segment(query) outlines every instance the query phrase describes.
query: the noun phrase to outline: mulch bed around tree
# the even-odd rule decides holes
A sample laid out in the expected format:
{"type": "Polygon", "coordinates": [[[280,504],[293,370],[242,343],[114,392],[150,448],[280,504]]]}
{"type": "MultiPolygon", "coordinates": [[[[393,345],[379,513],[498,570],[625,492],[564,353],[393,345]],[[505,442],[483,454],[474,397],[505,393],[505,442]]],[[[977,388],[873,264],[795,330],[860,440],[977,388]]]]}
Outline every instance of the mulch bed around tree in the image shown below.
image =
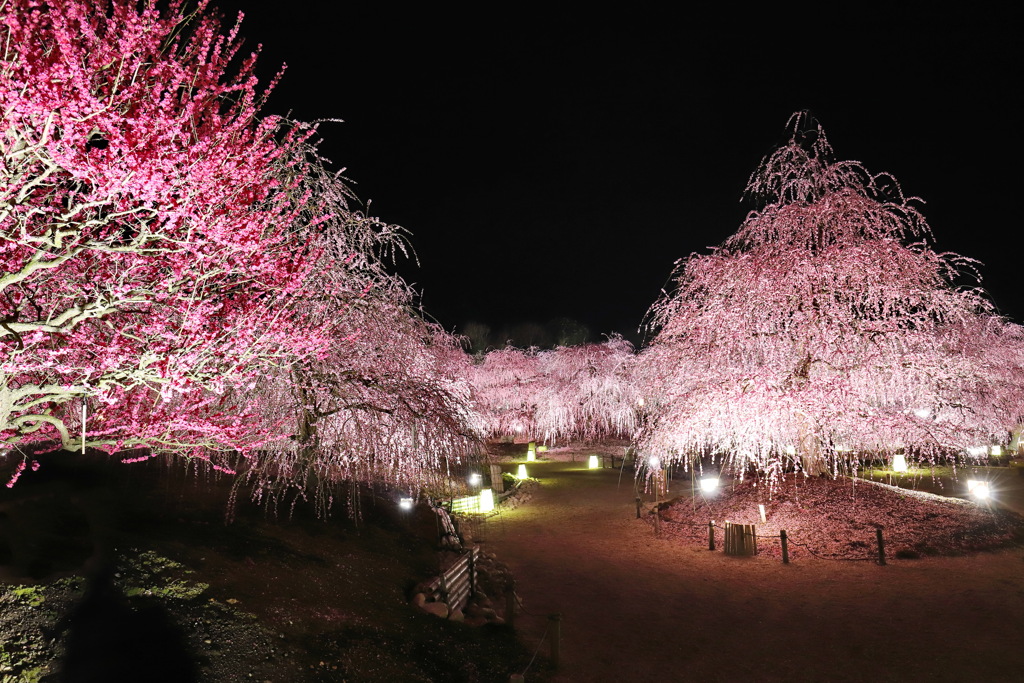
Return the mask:
{"type": "Polygon", "coordinates": [[[692,500],[688,495],[661,504],[661,534],[697,544],[708,544],[708,521],[715,520],[717,543],[722,544],[724,521],[757,525],[758,554],[781,557],[780,530],[786,530],[792,559],[807,553],[828,559],[877,560],[877,529],[882,528],[888,557],[910,559],[924,556],[955,555],[1001,548],[1024,542],[1024,518],[1012,512],[971,502],[859,480],[795,477],[789,474],[781,486],[770,493],[765,483],[750,479],[725,485],[714,494],[702,495],[698,490],[692,500]],[[760,522],[758,504],[765,505],[766,523],[760,522]]]}

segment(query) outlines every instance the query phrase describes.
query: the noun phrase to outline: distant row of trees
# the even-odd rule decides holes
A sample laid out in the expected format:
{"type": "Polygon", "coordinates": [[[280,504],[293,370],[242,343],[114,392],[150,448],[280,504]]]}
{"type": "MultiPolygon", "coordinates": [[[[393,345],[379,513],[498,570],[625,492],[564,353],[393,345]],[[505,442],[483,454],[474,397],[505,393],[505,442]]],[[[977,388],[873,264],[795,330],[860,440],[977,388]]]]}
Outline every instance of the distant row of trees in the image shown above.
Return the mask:
{"type": "Polygon", "coordinates": [[[0,438],[8,449],[0,458],[10,486],[33,464],[38,449],[142,449],[199,459],[251,482],[256,496],[304,495],[311,482],[372,481],[416,488],[429,483],[452,462],[474,457],[487,435],[520,434],[551,441],[618,436],[634,439],[641,450],[686,462],[708,454],[735,471],[834,470],[867,454],[896,452],[930,460],[982,444],[1002,443],[1024,414],[1024,333],[997,315],[979,289],[953,286],[974,264],[956,255],[936,253],[918,204],[888,175],[871,175],[859,162],[837,162],[820,126],[801,113],[792,119],[790,141],[765,159],[746,188],[759,206],[717,250],[680,261],[673,290],[651,308],[652,343],[638,354],[621,337],[586,344],[588,330],[560,320],[543,343],[509,346],[481,326],[467,326],[471,347],[416,313],[414,292],[387,267],[405,245],[404,231],[363,213],[345,184],[316,154],[314,127],[259,114],[264,97],[253,75],[255,55],[240,60],[237,26],[225,34],[202,2],[192,15],[176,0],[160,11],[156,3],[8,0],[0,6],[0,107],[0,438]]]}

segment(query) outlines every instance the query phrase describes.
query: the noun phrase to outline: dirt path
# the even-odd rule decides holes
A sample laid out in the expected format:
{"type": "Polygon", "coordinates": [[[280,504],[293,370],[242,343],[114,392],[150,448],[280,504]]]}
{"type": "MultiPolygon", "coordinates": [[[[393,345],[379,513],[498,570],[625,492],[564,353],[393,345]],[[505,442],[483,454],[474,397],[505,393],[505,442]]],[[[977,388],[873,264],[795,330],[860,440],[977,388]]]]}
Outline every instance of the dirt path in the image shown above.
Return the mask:
{"type": "MultiPolygon", "coordinates": [[[[648,523],[636,519],[632,475],[615,469],[587,470],[582,462],[552,461],[530,466],[543,485],[529,504],[491,519],[481,531],[483,545],[512,567],[525,608],[532,613],[518,616],[517,627],[527,644],[539,644],[549,622],[545,615],[560,612],[562,629],[561,666],[556,681],[969,681],[1024,681],[1024,550],[964,557],[894,560],[883,568],[873,563],[802,559],[787,566],[765,557],[737,558],[656,538],[648,523]]],[[[549,653],[549,642],[542,643],[539,651],[549,653]]]]}

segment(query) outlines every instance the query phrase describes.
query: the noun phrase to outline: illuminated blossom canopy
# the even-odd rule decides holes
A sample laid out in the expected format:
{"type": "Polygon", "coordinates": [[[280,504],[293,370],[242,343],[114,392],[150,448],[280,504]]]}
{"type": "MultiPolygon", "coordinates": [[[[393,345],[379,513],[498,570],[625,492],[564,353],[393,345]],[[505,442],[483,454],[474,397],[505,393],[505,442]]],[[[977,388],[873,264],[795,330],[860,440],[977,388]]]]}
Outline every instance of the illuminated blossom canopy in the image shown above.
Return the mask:
{"type": "Polygon", "coordinates": [[[980,289],[955,285],[974,272],[973,261],[931,248],[931,232],[915,198],[906,198],[897,182],[888,174],[873,175],[856,161],[836,161],[822,128],[806,114],[798,113],[789,121],[790,141],[764,159],[746,189],[762,206],[748,215],[738,231],[710,254],[693,255],[676,266],[673,291],[651,307],[650,322],[657,335],[641,356],[639,373],[647,396],[648,417],[638,443],[643,449],[686,461],[709,454],[741,474],[751,465],[774,476],[792,465],[811,473],[833,472],[866,457],[904,452],[907,456],[932,460],[986,444],[1004,443],[1020,418],[1024,401],[1024,335],[1021,328],[999,317],[980,289]]]}
{"type": "Polygon", "coordinates": [[[632,437],[637,425],[637,391],[632,380],[633,347],[620,336],[614,335],[603,343],[562,346],[549,350],[507,348],[489,352],[473,367],[471,376],[477,408],[487,432],[495,436],[522,436],[551,443],[576,439],[627,438],[632,437]]]}
{"type": "Polygon", "coordinates": [[[401,247],[400,231],[350,207],[351,196],[341,178],[327,172],[310,141],[314,128],[259,114],[265,96],[254,76],[255,54],[242,58],[237,24],[226,34],[205,1],[191,9],[183,2],[9,0],[0,5],[0,104],[5,114],[0,136],[0,438],[16,457],[0,456],[10,486],[30,464],[29,452],[50,449],[149,449],[125,462],[167,452],[188,454],[226,472],[246,471],[259,487],[275,477],[302,491],[313,477],[410,483],[431,476],[446,457],[461,458],[477,441],[455,339],[417,316],[408,286],[382,268],[388,252],[401,247]]]}

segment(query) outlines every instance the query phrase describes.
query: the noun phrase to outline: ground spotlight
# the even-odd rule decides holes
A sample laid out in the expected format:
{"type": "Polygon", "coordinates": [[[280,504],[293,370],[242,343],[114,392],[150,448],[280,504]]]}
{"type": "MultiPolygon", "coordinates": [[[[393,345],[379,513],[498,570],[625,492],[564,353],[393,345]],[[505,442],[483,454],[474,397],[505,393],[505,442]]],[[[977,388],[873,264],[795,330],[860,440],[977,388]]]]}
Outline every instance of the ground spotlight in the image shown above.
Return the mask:
{"type": "Polygon", "coordinates": [[[494,498],[492,489],[482,489],[479,495],[479,512],[484,513],[494,511],[494,498]]]}
{"type": "Polygon", "coordinates": [[[408,497],[402,497],[399,502],[399,506],[401,510],[407,511],[412,509],[413,505],[413,499],[408,497]]]}
{"type": "Polygon", "coordinates": [[[700,488],[703,493],[712,493],[717,490],[719,483],[719,477],[703,477],[700,481],[700,488]]]}
{"type": "Polygon", "coordinates": [[[969,494],[980,500],[988,500],[991,496],[991,491],[988,483],[980,480],[968,480],[967,484],[969,494]]]}

